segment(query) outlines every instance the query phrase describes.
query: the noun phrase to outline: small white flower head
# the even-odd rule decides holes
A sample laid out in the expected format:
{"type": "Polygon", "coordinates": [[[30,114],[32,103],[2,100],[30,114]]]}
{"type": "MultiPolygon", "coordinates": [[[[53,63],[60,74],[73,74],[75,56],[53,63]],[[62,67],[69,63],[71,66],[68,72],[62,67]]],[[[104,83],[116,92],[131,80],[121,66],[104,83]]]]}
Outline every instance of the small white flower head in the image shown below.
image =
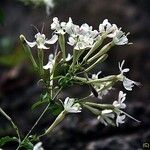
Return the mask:
{"type": "Polygon", "coordinates": [[[131,80],[124,76],[124,73],[129,72],[130,69],[128,68],[123,69],[123,66],[125,62],[123,59],[122,63],[119,63],[120,77],[121,75],[120,81],[124,82],[123,83],[124,88],[129,91],[132,91],[132,89],[134,86],[135,85],[139,86],[141,84],[138,82],[134,82],[136,81],[131,80]]]}
{"type": "Polygon", "coordinates": [[[126,116],[124,115],[122,115],[118,114],[116,120],[116,124],[118,128],[119,124],[123,124],[125,121],[124,120],[126,116]]]}
{"type": "Polygon", "coordinates": [[[47,40],[45,34],[41,34],[39,31],[35,36],[35,40],[36,41],[30,42],[25,39],[26,43],[30,46],[29,47],[33,48],[31,47],[37,46],[38,49],[50,49],[44,45],[49,44],[53,44],[58,40],[58,36],[57,35],[53,35],[51,39],[47,40]]]}
{"type": "Polygon", "coordinates": [[[102,110],[101,115],[98,116],[98,120],[102,121],[100,122],[107,126],[108,124],[112,124],[112,120],[115,116],[113,113],[113,111],[109,109],[105,109],[107,110],[102,110]]]}
{"type": "Polygon", "coordinates": [[[105,19],[102,24],[99,25],[99,31],[101,35],[105,34],[108,36],[106,37],[112,38],[116,36],[116,30],[118,30],[118,27],[114,24],[109,23],[108,20],[109,19],[105,19]]]}
{"type": "Polygon", "coordinates": [[[114,106],[117,108],[122,109],[126,108],[126,104],[124,102],[126,98],[126,93],[123,93],[123,91],[120,91],[118,97],[118,101],[114,101],[113,103],[113,107],[114,106]]]}
{"type": "Polygon", "coordinates": [[[44,148],[42,146],[42,142],[38,142],[34,147],[33,150],[44,150],[44,148]]]}
{"type": "MultiPolygon", "coordinates": [[[[102,97],[108,94],[108,93],[112,88],[113,87],[104,88],[107,87],[108,84],[109,86],[110,82],[105,82],[107,83],[94,83],[94,87],[98,93],[98,98],[101,99],[102,99],[102,97]]],[[[101,74],[101,71],[100,71],[96,74],[92,74],[92,78],[90,79],[94,80],[98,79],[99,74],[101,74]]]]}
{"type": "Polygon", "coordinates": [[[55,33],[64,35],[65,33],[64,29],[66,25],[66,23],[65,22],[61,22],[61,24],[57,17],[54,17],[53,19],[53,23],[51,25],[51,29],[55,31],[55,33]]]}
{"type": "Polygon", "coordinates": [[[63,105],[65,110],[66,111],[70,113],[80,113],[82,108],[81,107],[79,103],[75,103],[75,99],[67,97],[65,100],[63,105]]]}
{"type": "Polygon", "coordinates": [[[125,36],[125,33],[119,30],[118,31],[117,29],[116,34],[113,38],[113,40],[114,44],[119,45],[123,45],[128,44],[128,39],[126,34],[125,36]]]}
{"type": "Polygon", "coordinates": [[[93,46],[94,42],[95,41],[98,34],[98,31],[94,30],[92,30],[92,26],[90,26],[87,24],[86,23],[81,25],[81,27],[80,27],[77,25],[73,24],[72,20],[70,17],[69,20],[66,24],[65,31],[69,34],[68,43],[70,45],[75,47],[73,48],[77,50],[89,48],[93,46]]]}
{"type": "Polygon", "coordinates": [[[48,69],[52,70],[55,60],[54,59],[54,55],[52,54],[49,55],[49,60],[47,64],[44,66],[43,65],[43,69],[47,70],[48,69]]]}
{"type": "Polygon", "coordinates": [[[66,33],[67,33],[72,37],[77,37],[78,34],[80,30],[80,27],[77,25],[73,24],[73,22],[70,16],[69,19],[67,23],[66,24],[65,29],[66,33]]]}

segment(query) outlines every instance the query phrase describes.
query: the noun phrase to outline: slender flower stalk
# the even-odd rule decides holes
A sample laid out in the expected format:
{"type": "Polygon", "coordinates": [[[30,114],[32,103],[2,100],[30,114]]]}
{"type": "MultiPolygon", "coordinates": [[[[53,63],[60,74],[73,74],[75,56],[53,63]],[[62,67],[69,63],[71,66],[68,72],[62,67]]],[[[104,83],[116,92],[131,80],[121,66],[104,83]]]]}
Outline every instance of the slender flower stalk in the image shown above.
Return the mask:
{"type": "Polygon", "coordinates": [[[49,128],[45,131],[44,135],[49,134],[50,134],[55,127],[60,123],[61,123],[61,122],[65,117],[67,113],[66,111],[62,111],[55,120],[49,128]]]}
{"type": "Polygon", "coordinates": [[[25,37],[22,35],[20,35],[20,39],[23,45],[23,47],[25,51],[29,57],[32,63],[34,68],[36,69],[34,70],[38,70],[38,66],[33,56],[29,46],[28,45],[25,41],[25,37]]]}

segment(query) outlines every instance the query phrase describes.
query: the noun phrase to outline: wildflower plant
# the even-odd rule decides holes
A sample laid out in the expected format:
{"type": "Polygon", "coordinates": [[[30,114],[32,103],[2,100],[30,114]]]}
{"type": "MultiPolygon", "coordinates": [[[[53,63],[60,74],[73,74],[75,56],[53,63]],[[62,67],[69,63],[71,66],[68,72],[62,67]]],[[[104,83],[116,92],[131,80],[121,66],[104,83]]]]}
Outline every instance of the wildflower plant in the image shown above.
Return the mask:
{"type": "Polygon", "coordinates": [[[42,99],[32,106],[41,106],[41,104],[46,104],[45,108],[31,129],[25,137],[21,137],[19,131],[17,127],[10,117],[0,108],[0,111],[12,124],[18,136],[13,138],[5,137],[0,140],[0,145],[3,145],[7,140],[13,141],[17,141],[19,145],[16,150],[18,150],[23,147],[29,149],[38,150],[42,149],[42,143],[38,142],[40,138],[51,133],[55,127],[63,121],[68,114],[77,113],[81,113],[84,109],[88,109],[92,113],[94,114],[101,123],[107,126],[110,125],[117,126],[117,127],[125,122],[125,118],[126,116],[138,122],[140,122],[134,118],[124,111],[126,107],[125,101],[126,99],[126,93],[120,91],[118,95],[118,99],[116,99],[110,104],[105,103],[101,100],[104,96],[108,94],[115,84],[122,82],[125,90],[131,91],[135,84],[139,87],[140,83],[133,81],[125,76],[125,73],[130,70],[127,68],[122,69],[125,62],[124,59],[119,65],[118,74],[114,75],[110,75],[105,77],[100,78],[101,71],[89,77],[89,73],[95,66],[104,62],[107,58],[110,50],[114,46],[130,44],[128,41],[127,35],[119,28],[115,24],[111,24],[106,18],[100,25],[98,30],[93,29],[93,27],[85,23],[80,26],[73,23],[72,19],[69,18],[68,22],[60,22],[56,16],[51,25],[51,30],[53,30],[52,38],[48,39],[43,33],[38,32],[35,36],[35,41],[32,42],[27,40],[24,35],[20,35],[20,39],[30,59],[35,70],[39,74],[40,80],[44,86],[44,95],[42,95],[42,99]],[[37,133],[36,135],[32,135],[33,130],[47,111],[51,108],[54,108],[58,110],[58,115],[53,123],[47,127],[43,133],[37,133]],[[78,84],[82,86],[87,85],[91,91],[86,96],[81,98],[75,97],[66,97],[64,100],[57,96],[64,90],[69,87],[70,87],[76,84],[78,84]],[[50,49],[49,59],[47,64],[44,64],[44,52],[50,49]],[[31,48],[37,47],[37,58],[33,56],[31,48]],[[52,54],[52,47],[53,43],[57,45],[57,50],[52,54]],[[96,97],[100,100],[98,102],[94,102],[91,97],[96,97]],[[72,50],[71,54],[68,52],[67,47],[70,47],[72,50]],[[107,44],[106,41],[110,41],[107,44]]]}

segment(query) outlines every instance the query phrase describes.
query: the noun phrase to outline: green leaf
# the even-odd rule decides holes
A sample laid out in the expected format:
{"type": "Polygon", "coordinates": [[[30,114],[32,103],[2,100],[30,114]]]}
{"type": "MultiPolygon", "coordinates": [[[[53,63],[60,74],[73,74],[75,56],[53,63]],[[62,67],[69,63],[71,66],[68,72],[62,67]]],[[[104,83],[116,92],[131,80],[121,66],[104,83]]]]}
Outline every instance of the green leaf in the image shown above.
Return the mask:
{"type": "Polygon", "coordinates": [[[7,143],[10,142],[14,141],[18,142],[18,139],[16,137],[12,137],[6,136],[7,137],[2,137],[0,140],[0,147],[1,147],[7,143]]]}
{"type": "Polygon", "coordinates": [[[47,110],[54,115],[55,116],[56,116],[61,113],[63,109],[62,106],[56,103],[52,103],[54,104],[51,104],[49,109],[47,110]]]}
{"type": "Polygon", "coordinates": [[[22,145],[21,147],[23,147],[27,149],[28,150],[33,150],[34,145],[28,140],[26,140],[22,145]]]}
{"type": "Polygon", "coordinates": [[[41,97],[39,101],[32,105],[31,109],[33,110],[45,104],[50,102],[50,98],[47,92],[46,94],[39,96],[41,97]]]}
{"type": "Polygon", "coordinates": [[[49,102],[45,99],[46,100],[36,102],[36,103],[32,105],[31,109],[33,110],[41,106],[42,105],[46,104],[47,103],[49,102]]]}

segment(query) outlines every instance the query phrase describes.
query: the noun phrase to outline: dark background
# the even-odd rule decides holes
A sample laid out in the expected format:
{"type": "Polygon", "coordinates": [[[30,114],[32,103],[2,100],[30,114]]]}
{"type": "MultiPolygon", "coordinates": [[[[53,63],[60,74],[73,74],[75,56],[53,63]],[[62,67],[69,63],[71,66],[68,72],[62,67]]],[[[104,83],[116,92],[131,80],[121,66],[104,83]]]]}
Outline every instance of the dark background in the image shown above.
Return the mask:
{"type": "MultiPolygon", "coordinates": [[[[25,6],[23,3],[13,0],[0,0],[0,7],[3,12],[4,18],[0,27],[0,105],[15,121],[21,130],[23,134],[27,133],[43,109],[39,109],[32,111],[30,110],[32,105],[38,98],[42,91],[42,90],[36,83],[39,79],[32,70],[32,67],[25,55],[18,37],[22,32],[28,39],[32,40],[36,32],[34,28],[30,26],[31,24],[36,26],[39,30],[42,28],[42,24],[45,23],[44,33],[49,37],[51,37],[50,25],[54,16],[56,16],[62,21],[67,21],[71,16],[75,24],[87,23],[98,29],[99,24],[106,18],[121,27],[123,31],[130,32],[129,39],[134,44],[129,46],[122,46],[116,47],[109,53],[109,57],[103,66],[97,66],[94,72],[101,70],[106,74],[118,74],[118,61],[126,60],[125,66],[132,68],[128,75],[129,78],[141,82],[143,86],[139,88],[135,86],[133,92],[127,92],[128,96],[126,101],[127,105],[126,113],[127,112],[142,122],[140,124],[128,118],[127,118],[125,123],[119,127],[106,127],[100,123],[98,121],[95,116],[91,115],[88,111],[83,110],[82,114],[74,114],[67,117],[62,124],[58,126],[51,136],[42,139],[45,150],[106,150],[138,150],[143,149],[143,143],[148,142],[150,145],[150,105],[149,101],[150,95],[149,79],[150,73],[150,55],[149,51],[150,33],[150,0],[56,0],[57,4],[55,8],[51,11],[51,16],[46,16],[44,7],[25,6]]],[[[0,116],[0,136],[8,135],[13,136],[15,133],[6,119],[2,116],[0,116]]],[[[42,131],[56,118],[52,114],[47,114],[47,119],[43,119],[34,131],[34,133],[42,131]]],[[[112,102],[117,96],[119,90],[124,88],[119,83],[115,91],[112,92],[101,101],[104,102],[112,102]]],[[[76,88],[73,93],[71,89],[61,94],[62,96],[82,93],[81,88],[76,88]]],[[[12,150],[14,149],[15,145],[11,144],[4,149],[12,150]]],[[[45,52],[45,57],[52,51],[51,49],[45,52]]]]}

